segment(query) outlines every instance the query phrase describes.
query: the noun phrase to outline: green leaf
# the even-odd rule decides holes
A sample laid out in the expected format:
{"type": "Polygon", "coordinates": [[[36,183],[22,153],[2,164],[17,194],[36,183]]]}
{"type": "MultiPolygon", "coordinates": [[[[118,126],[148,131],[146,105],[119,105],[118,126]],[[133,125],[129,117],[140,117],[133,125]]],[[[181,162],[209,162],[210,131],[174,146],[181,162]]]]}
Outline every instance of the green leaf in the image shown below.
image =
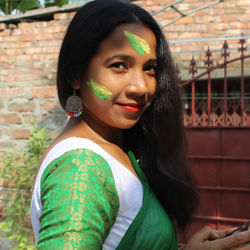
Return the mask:
{"type": "Polygon", "coordinates": [[[40,2],[39,0],[0,0],[0,10],[6,14],[6,15],[11,14],[14,10],[18,10],[18,11],[23,13],[24,12],[28,10],[41,7],[40,2]]]}
{"type": "Polygon", "coordinates": [[[15,154],[7,154],[4,159],[1,159],[1,164],[3,161],[3,173],[1,174],[7,186],[14,183],[15,188],[8,188],[8,195],[6,198],[7,203],[4,207],[3,215],[6,219],[2,222],[0,222],[0,230],[4,232],[7,239],[15,239],[18,243],[15,249],[19,250],[22,249],[36,249],[35,246],[28,242],[28,237],[31,233],[31,229],[26,227],[27,216],[29,216],[31,197],[31,189],[35,179],[36,173],[42,153],[43,153],[48,145],[48,140],[46,136],[46,130],[44,129],[32,129],[31,136],[28,141],[27,147],[23,150],[15,154]]]}
{"type": "Polygon", "coordinates": [[[69,0],[45,0],[44,5],[45,3],[45,7],[58,6],[60,7],[64,5],[69,3],[69,0]]]}
{"type": "Polygon", "coordinates": [[[16,9],[23,13],[28,10],[35,9],[41,7],[40,2],[37,0],[32,0],[26,1],[22,0],[17,6],[16,9]]]}

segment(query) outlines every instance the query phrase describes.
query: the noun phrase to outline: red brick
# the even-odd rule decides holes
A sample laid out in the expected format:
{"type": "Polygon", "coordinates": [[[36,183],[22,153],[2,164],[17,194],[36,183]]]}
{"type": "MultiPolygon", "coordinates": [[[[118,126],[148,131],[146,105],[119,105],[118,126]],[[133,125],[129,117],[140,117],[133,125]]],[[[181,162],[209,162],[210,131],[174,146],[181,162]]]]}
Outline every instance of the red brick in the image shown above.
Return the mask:
{"type": "Polygon", "coordinates": [[[170,32],[166,32],[165,37],[166,35],[167,40],[171,41],[172,40],[176,40],[178,36],[178,33],[170,32]]]}
{"type": "Polygon", "coordinates": [[[17,35],[21,35],[22,33],[22,31],[21,30],[16,28],[16,29],[13,30],[12,35],[17,36],[17,35]]]}
{"type": "Polygon", "coordinates": [[[54,20],[65,20],[69,19],[69,13],[55,13],[54,16],[54,20]]]}
{"type": "Polygon", "coordinates": [[[19,38],[18,36],[13,36],[15,35],[11,36],[13,35],[6,35],[8,36],[4,37],[4,41],[7,42],[18,42],[19,38]]]}
{"type": "Polygon", "coordinates": [[[146,5],[153,5],[158,4],[158,0],[144,0],[143,4],[146,5]]]}
{"type": "Polygon", "coordinates": [[[20,81],[20,77],[22,76],[15,74],[10,75],[12,74],[8,74],[8,76],[7,76],[3,79],[7,82],[15,82],[20,81]]]}
{"type": "Polygon", "coordinates": [[[16,47],[19,48],[23,48],[32,46],[31,45],[31,43],[29,42],[18,42],[20,43],[16,43],[16,47]]]}
{"type": "Polygon", "coordinates": [[[184,32],[180,34],[179,38],[182,39],[196,39],[200,37],[200,33],[196,32],[184,32]]]}
{"type": "Polygon", "coordinates": [[[41,60],[45,60],[45,56],[42,54],[35,54],[37,55],[32,55],[32,60],[36,60],[40,61],[41,60]]]}
{"type": "Polygon", "coordinates": [[[18,57],[18,61],[24,62],[29,61],[33,60],[32,59],[32,56],[30,55],[21,55],[19,56],[18,57]]]}
{"type": "Polygon", "coordinates": [[[32,75],[31,71],[30,73],[22,74],[19,76],[21,81],[23,81],[34,80],[39,79],[40,76],[38,75],[40,74],[34,73],[32,75]]]}
{"type": "Polygon", "coordinates": [[[232,36],[240,36],[242,32],[241,30],[237,29],[228,29],[226,32],[227,35],[232,36]]]}
{"type": "Polygon", "coordinates": [[[237,22],[233,22],[235,23],[230,23],[230,29],[239,29],[246,28],[248,27],[244,24],[246,23],[237,22]]]}
{"type": "Polygon", "coordinates": [[[54,109],[55,109],[56,105],[56,101],[45,101],[42,105],[42,107],[48,111],[50,111],[54,109]]]}
{"type": "Polygon", "coordinates": [[[7,26],[6,25],[5,23],[0,23],[0,30],[5,30],[7,26]]]}
{"type": "Polygon", "coordinates": [[[16,44],[14,43],[7,43],[7,49],[12,49],[16,48],[16,44]]]}
{"type": "Polygon", "coordinates": [[[220,16],[216,17],[217,22],[227,23],[237,21],[237,16],[233,15],[223,15],[225,16],[220,16]]]}
{"type": "Polygon", "coordinates": [[[186,30],[187,31],[191,32],[195,32],[200,31],[198,32],[202,31],[206,31],[207,29],[207,25],[203,24],[193,24],[191,25],[187,25],[186,30]]]}
{"type": "Polygon", "coordinates": [[[157,16],[158,16],[170,21],[171,20],[174,18],[181,16],[176,12],[175,11],[173,12],[169,12],[165,13],[165,12],[157,14],[157,16]]]}
{"type": "Polygon", "coordinates": [[[0,123],[5,123],[5,117],[1,115],[0,118],[0,123]]]}
{"type": "Polygon", "coordinates": [[[70,20],[71,19],[75,16],[76,12],[73,12],[69,13],[70,20]]]}
{"type": "Polygon", "coordinates": [[[214,16],[204,15],[202,16],[194,16],[195,23],[197,24],[201,23],[202,24],[206,24],[214,21],[215,19],[215,17],[214,16]]]}
{"type": "Polygon", "coordinates": [[[37,120],[36,116],[35,115],[27,114],[28,115],[25,114],[21,117],[23,117],[23,121],[26,122],[36,122],[37,120]]]}
{"type": "Polygon", "coordinates": [[[250,0],[238,0],[237,3],[238,6],[244,6],[249,7],[250,2],[248,1],[250,0]]]}
{"type": "Polygon", "coordinates": [[[9,55],[17,56],[21,54],[21,50],[19,49],[10,49],[6,51],[6,54],[9,55]]]}
{"type": "MultiPolygon", "coordinates": [[[[241,27],[242,29],[249,29],[250,28],[250,22],[242,23],[241,27]]],[[[249,35],[250,33],[248,32],[249,35]]],[[[248,31],[250,31],[248,30],[248,31]]],[[[245,31],[244,31],[245,32],[245,31]]]]}
{"type": "Polygon", "coordinates": [[[186,17],[182,18],[174,23],[178,25],[179,24],[193,24],[194,22],[193,18],[191,17],[186,17]]]}
{"type": "Polygon", "coordinates": [[[240,14],[244,13],[244,9],[240,8],[239,8],[233,7],[235,8],[230,8],[225,10],[225,13],[228,14],[232,15],[236,14],[240,14]]]}
{"type": "Polygon", "coordinates": [[[0,88],[0,97],[3,98],[11,98],[23,95],[24,91],[24,89],[22,88],[16,87],[14,88],[0,88]]]}
{"type": "Polygon", "coordinates": [[[23,42],[34,41],[35,40],[35,36],[33,35],[24,35],[20,36],[21,41],[23,42]]]}
{"type": "Polygon", "coordinates": [[[31,48],[28,48],[25,50],[26,54],[37,54],[41,52],[41,48],[33,47],[29,47],[31,48]]]}
{"type": "Polygon", "coordinates": [[[25,22],[22,22],[18,23],[18,28],[20,29],[24,29],[28,28],[28,30],[31,26],[31,23],[25,22]]]}
{"type": "Polygon", "coordinates": [[[51,26],[53,27],[48,27],[44,29],[44,32],[47,33],[56,33],[61,32],[61,27],[59,26],[51,26]]]}
{"type": "Polygon", "coordinates": [[[42,52],[47,53],[59,53],[59,47],[44,47],[42,50],[42,52]]]}
{"type": "Polygon", "coordinates": [[[13,138],[18,139],[27,139],[29,138],[31,134],[30,135],[30,130],[24,129],[19,129],[11,131],[11,134],[13,138]]]}
{"type": "Polygon", "coordinates": [[[58,54],[49,54],[45,55],[41,54],[36,54],[32,56],[32,59],[35,60],[40,60],[38,61],[43,60],[57,60],[58,58],[58,54]]]}
{"type": "Polygon", "coordinates": [[[40,98],[52,98],[56,96],[57,94],[56,86],[46,86],[44,87],[34,87],[31,89],[32,95],[35,99],[37,97],[40,98]]]}
{"type": "Polygon", "coordinates": [[[31,28],[26,29],[22,29],[22,34],[26,35],[35,34],[39,34],[39,29],[35,29],[30,27],[31,28]]]}
{"type": "Polygon", "coordinates": [[[33,23],[36,25],[33,27],[44,28],[42,27],[47,27],[49,23],[49,22],[44,21],[42,22],[37,22],[33,23]]]}
{"type": "Polygon", "coordinates": [[[29,102],[30,103],[22,104],[15,104],[17,103],[11,104],[9,105],[8,108],[9,111],[22,112],[30,112],[35,110],[35,106],[34,104],[29,102]]]}
{"type": "Polygon", "coordinates": [[[43,40],[52,40],[53,39],[53,35],[51,34],[41,34],[37,36],[37,40],[40,40],[38,41],[43,40]]]}
{"type": "Polygon", "coordinates": [[[239,21],[242,22],[250,22],[250,15],[240,15],[239,17],[239,21]]]}
{"type": "Polygon", "coordinates": [[[186,25],[178,25],[172,24],[168,26],[165,28],[165,31],[168,32],[170,31],[173,32],[177,32],[184,33],[182,32],[186,31],[186,25]]]}
{"type": "Polygon", "coordinates": [[[0,33],[1,36],[5,37],[10,35],[11,31],[8,29],[6,29],[1,32],[0,33]]]}
{"type": "Polygon", "coordinates": [[[6,54],[6,50],[0,49],[0,56],[1,56],[6,54]]]}
{"type": "Polygon", "coordinates": [[[49,55],[45,55],[46,60],[57,60],[59,55],[57,54],[47,54],[49,55]]]}
{"type": "Polygon", "coordinates": [[[0,62],[7,62],[8,60],[9,59],[5,56],[0,56],[0,62]]]}
{"type": "Polygon", "coordinates": [[[56,33],[54,34],[53,35],[54,39],[62,40],[64,38],[65,34],[63,33],[56,33]]]}
{"type": "Polygon", "coordinates": [[[19,114],[10,114],[4,117],[5,121],[3,122],[7,123],[20,124],[21,122],[21,118],[19,114]]]}
{"type": "Polygon", "coordinates": [[[215,30],[227,30],[228,29],[228,25],[225,23],[217,23],[219,24],[213,23],[215,24],[209,24],[208,26],[208,30],[214,31],[215,30]]]}

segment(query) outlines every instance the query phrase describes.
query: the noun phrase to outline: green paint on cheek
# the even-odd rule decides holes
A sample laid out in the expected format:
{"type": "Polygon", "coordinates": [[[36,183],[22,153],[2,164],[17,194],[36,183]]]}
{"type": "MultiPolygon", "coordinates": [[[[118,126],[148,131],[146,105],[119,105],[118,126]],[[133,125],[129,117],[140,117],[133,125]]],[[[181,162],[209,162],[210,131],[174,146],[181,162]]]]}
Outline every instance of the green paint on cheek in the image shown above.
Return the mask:
{"type": "Polygon", "coordinates": [[[112,94],[107,88],[97,83],[92,80],[91,80],[87,82],[87,86],[91,88],[93,92],[99,99],[103,100],[107,100],[111,98],[112,94]]]}
{"type": "Polygon", "coordinates": [[[144,57],[144,53],[149,54],[150,52],[150,48],[147,42],[143,39],[134,34],[129,32],[125,30],[124,33],[124,34],[127,38],[136,51],[138,51],[140,55],[143,55],[144,57]]]}

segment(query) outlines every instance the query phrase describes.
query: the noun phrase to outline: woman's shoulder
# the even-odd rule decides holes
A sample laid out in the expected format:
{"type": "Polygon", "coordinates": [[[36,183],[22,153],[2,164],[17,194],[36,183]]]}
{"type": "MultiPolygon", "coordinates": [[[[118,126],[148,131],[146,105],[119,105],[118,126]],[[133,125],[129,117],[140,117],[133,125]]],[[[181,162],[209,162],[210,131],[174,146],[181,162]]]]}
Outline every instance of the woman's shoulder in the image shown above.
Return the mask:
{"type": "Polygon", "coordinates": [[[93,141],[92,140],[80,137],[69,137],[59,140],[55,140],[43,155],[41,160],[40,167],[41,168],[46,166],[53,161],[58,158],[62,157],[64,154],[78,150],[78,152],[82,152],[83,150],[88,152],[92,152],[92,155],[99,155],[104,158],[107,158],[108,154],[97,144],[93,141]]]}

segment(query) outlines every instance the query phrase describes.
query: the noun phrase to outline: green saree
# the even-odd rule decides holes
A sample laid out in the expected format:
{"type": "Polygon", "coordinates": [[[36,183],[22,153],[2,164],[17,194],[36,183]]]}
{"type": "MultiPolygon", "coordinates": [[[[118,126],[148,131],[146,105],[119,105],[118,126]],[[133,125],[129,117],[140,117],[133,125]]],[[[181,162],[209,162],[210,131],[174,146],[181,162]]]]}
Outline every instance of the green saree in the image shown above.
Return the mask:
{"type": "MultiPolygon", "coordinates": [[[[50,250],[54,249],[58,250],[63,249],[82,249],[91,250],[104,249],[103,245],[111,230],[117,218],[119,207],[119,197],[112,172],[106,160],[101,156],[90,150],[81,148],[69,151],[51,162],[44,171],[41,178],[41,198],[43,207],[42,214],[40,218],[41,226],[39,233],[38,249],[50,250]]],[[[146,177],[140,168],[133,154],[129,151],[129,156],[143,186],[143,203],[139,212],[122,237],[116,249],[121,250],[165,250],[163,249],[177,250],[177,238],[174,226],[149,186],[146,177]]]]}

